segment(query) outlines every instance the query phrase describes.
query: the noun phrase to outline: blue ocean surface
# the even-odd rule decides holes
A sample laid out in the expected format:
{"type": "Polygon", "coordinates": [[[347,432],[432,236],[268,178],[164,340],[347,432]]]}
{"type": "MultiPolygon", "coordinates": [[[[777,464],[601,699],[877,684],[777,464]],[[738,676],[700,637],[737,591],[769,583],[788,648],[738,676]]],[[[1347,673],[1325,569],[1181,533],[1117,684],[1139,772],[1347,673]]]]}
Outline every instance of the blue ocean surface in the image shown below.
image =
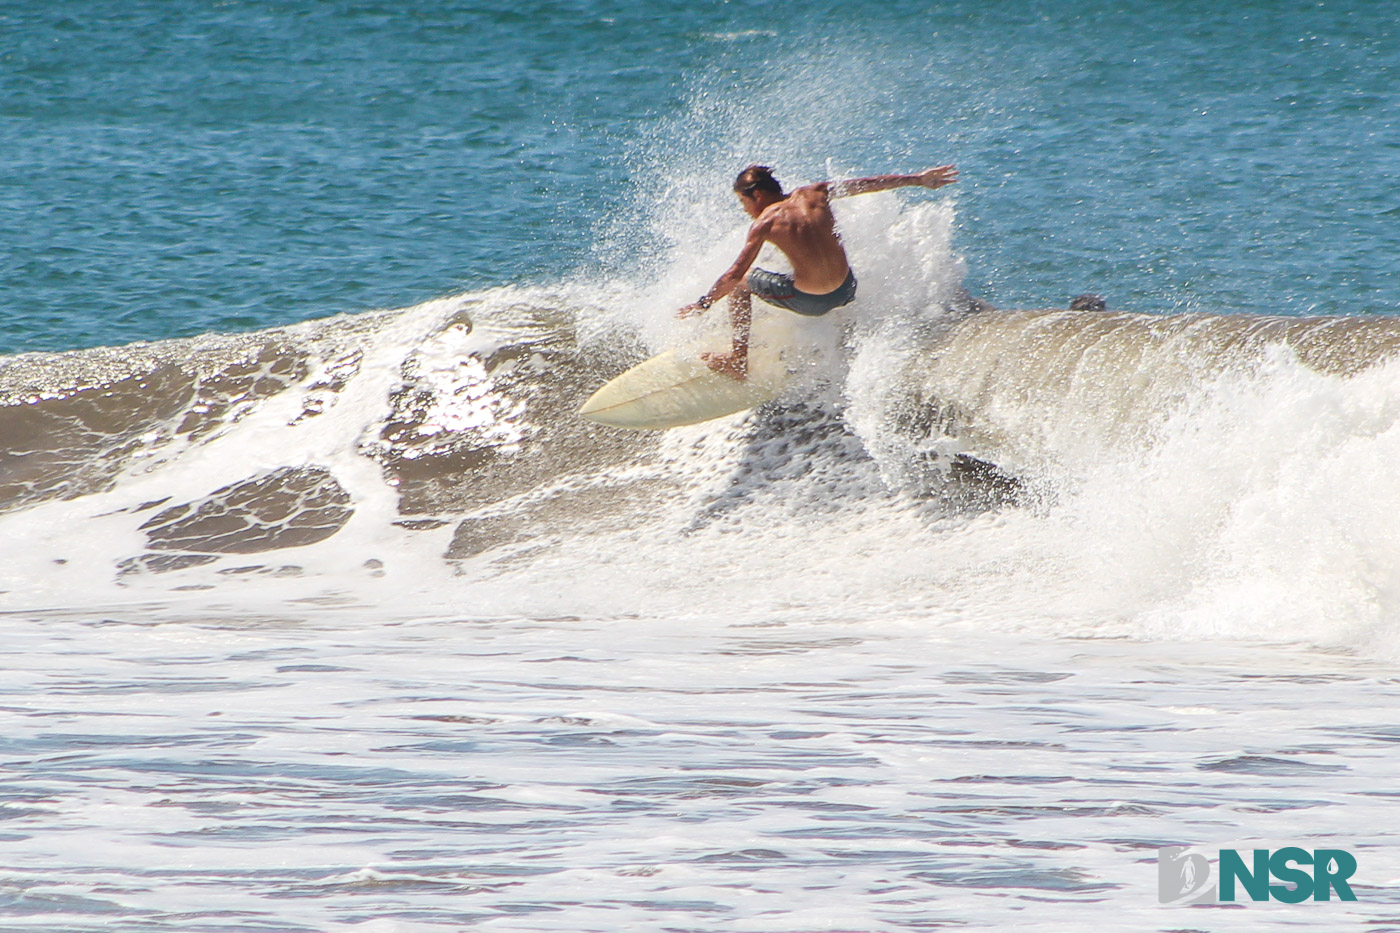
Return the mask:
{"type": "Polygon", "coordinates": [[[1395,750],[1400,737],[1400,307],[1397,137],[1400,28],[1384,3],[1028,2],[396,2],[365,0],[0,0],[0,928],[17,933],[812,931],[1400,929],[1395,750]],[[730,340],[723,303],[692,321],[674,317],[734,261],[748,225],[729,188],[736,171],[758,161],[788,185],[957,163],[957,185],[842,197],[832,207],[859,286],[853,303],[814,319],[755,302],[753,338],[787,381],[777,398],[742,413],[666,431],[618,431],[578,414],[598,386],[663,350],[682,365],[730,340]],[[1341,849],[1356,859],[1355,902],[1165,907],[1158,850],[1341,849]],[[1103,295],[1104,310],[1066,308],[1081,293],[1103,295]]]}
{"type": "Polygon", "coordinates": [[[1370,2],[1311,4],[908,2],[769,6],[750,2],[299,3],[72,0],[59,4],[0,3],[0,350],[55,350],[278,325],[339,312],[400,306],[482,285],[551,282],[577,273],[613,277],[656,256],[657,229],[620,239],[618,231],[638,223],[637,200],[664,196],[673,159],[702,160],[724,178],[751,162],[774,163],[781,178],[902,171],[955,161],[962,168],[956,246],[968,258],[970,290],[1000,307],[1058,306],[1073,292],[1103,292],[1115,307],[1154,312],[1194,308],[1239,313],[1393,313],[1400,305],[1392,264],[1400,243],[1400,146],[1395,129],[1400,79],[1400,27],[1370,2]]]}

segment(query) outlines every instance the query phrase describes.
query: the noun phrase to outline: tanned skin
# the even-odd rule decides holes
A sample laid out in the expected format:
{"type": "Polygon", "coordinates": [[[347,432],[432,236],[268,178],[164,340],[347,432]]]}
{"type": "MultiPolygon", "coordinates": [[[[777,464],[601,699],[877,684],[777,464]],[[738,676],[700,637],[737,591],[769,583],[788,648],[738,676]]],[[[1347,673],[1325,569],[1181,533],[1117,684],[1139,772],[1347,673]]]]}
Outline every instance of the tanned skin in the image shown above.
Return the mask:
{"type": "Polygon", "coordinates": [[[764,243],[772,243],[791,260],[796,289],[812,294],[827,294],[841,287],[851,270],[830,209],[830,199],[917,185],[933,190],[957,181],[957,169],[949,164],[908,175],[883,175],[837,182],[823,182],[780,193],[764,190],[738,194],[742,207],[754,219],[739,257],[700,300],[678,310],[677,317],[686,318],[702,314],[717,300],[729,295],[729,310],[733,333],[732,350],[726,353],[707,353],[702,356],[710,368],[742,382],[747,376],[749,334],[752,317],[752,294],[745,280],[764,243]]]}

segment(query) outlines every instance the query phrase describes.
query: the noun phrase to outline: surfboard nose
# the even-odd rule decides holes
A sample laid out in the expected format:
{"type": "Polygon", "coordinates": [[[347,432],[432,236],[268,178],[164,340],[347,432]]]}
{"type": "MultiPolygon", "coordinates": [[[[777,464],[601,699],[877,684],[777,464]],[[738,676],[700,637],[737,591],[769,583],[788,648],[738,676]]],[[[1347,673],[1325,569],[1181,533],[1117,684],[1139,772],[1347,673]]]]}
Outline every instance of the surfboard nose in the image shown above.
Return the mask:
{"type": "Polygon", "coordinates": [[[609,426],[638,430],[658,430],[706,421],[753,407],[778,396],[789,381],[787,371],[777,353],[751,352],[749,378],[742,382],[712,370],[699,359],[679,356],[673,351],[667,351],[628,370],[601,387],[579,408],[579,414],[588,419],[609,426]]]}

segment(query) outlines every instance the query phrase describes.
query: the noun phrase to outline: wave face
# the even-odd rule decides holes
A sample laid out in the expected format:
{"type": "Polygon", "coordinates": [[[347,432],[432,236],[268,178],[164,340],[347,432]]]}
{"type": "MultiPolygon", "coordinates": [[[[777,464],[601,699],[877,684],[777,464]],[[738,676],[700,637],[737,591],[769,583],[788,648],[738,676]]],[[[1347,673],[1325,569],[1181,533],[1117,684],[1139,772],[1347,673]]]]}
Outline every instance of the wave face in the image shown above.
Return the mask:
{"type": "MultiPolygon", "coordinates": [[[[767,338],[802,343],[808,364],[787,398],[740,416],[664,433],[615,432],[573,414],[597,384],[666,343],[654,293],[623,294],[592,286],[492,289],[391,312],[346,316],[234,337],[204,337],[97,350],[11,357],[0,371],[0,429],[9,440],[0,468],[4,600],[17,606],[77,609],[126,600],[274,607],[287,599],[434,610],[468,604],[479,615],[679,616],[727,607],[747,617],[912,615],[933,624],[1156,638],[1243,637],[1387,646],[1396,626],[1400,547],[1385,517],[1398,491],[1389,467],[1400,453],[1400,322],[1390,319],[1131,314],[1105,311],[970,312],[959,305],[959,264],[946,245],[952,212],[878,200],[848,221],[918,244],[926,268],[913,276],[898,249],[856,258],[864,283],[889,280],[879,299],[859,302],[845,318],[802,324],[770,314],[767,338]]],[[[723,335],[718,319],[691,335],[697,341],[723,335]]]]}

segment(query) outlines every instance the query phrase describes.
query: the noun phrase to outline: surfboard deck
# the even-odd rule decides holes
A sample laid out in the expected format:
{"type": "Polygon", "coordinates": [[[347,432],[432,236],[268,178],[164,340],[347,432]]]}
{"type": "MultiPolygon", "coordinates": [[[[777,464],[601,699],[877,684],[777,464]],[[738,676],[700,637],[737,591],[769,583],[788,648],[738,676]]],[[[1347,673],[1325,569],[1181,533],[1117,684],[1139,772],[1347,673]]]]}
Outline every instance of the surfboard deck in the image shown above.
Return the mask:
{"type": "Polygon", "coordinates": [[[694,355],[668,351],[645,361],[619,375],[598,389],[579,410],[579,414],[593,421],[615,427],[639,430],[658,430],[702,422],[751,408],[777,397],[791,378],[780,352],[772,348],[751,346],[748,379],[740,381],[714,371],[694,355]]]}

